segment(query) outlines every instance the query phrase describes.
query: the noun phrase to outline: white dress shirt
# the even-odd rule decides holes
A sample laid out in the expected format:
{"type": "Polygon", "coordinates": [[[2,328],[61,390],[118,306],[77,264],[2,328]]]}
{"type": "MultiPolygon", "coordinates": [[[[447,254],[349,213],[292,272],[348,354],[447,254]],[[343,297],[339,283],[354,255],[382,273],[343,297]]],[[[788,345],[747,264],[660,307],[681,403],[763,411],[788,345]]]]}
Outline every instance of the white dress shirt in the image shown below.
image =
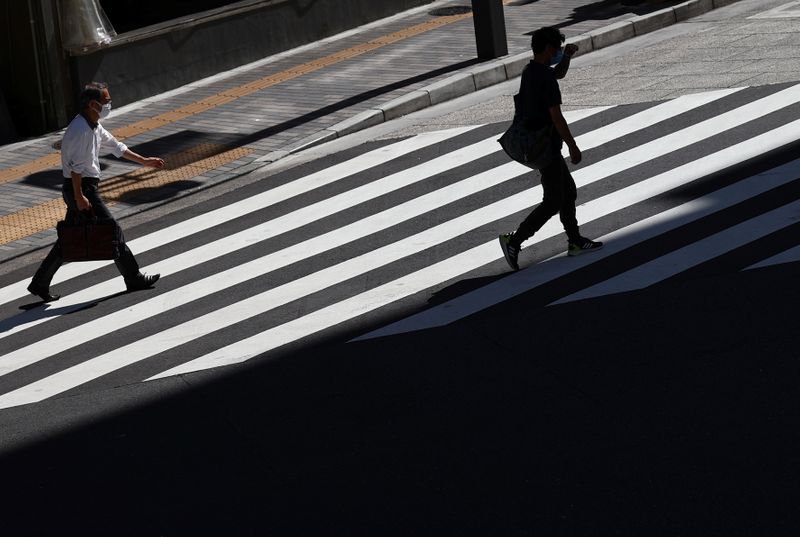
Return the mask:
{"type": "Polygon", "coordinates": [[[121,157],[128,148],[125,144],[120,142],[99,123],[93,130],[86,119],[79,113],[70,123],[63,137],[61,149],[62,173],[65,178],[70,178],[72,171],[84,177],[100,177],[99,153],[101,149],[108,150],[117,157],[121,157]]]}

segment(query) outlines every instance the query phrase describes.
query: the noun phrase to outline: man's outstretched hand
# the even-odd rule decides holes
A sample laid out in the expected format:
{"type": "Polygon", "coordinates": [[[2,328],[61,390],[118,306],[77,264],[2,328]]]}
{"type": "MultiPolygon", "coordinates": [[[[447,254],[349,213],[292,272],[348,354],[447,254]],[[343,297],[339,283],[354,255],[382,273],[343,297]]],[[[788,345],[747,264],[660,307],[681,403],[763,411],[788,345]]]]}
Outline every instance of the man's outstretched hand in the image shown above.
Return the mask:
{"type": "Polygon", "coordinates": [[[165,166],[165,162],[162,158],[156,157],[148,157],[144,158],[142,164],[145,166],[156,168],[161,168],[165,166]]]}

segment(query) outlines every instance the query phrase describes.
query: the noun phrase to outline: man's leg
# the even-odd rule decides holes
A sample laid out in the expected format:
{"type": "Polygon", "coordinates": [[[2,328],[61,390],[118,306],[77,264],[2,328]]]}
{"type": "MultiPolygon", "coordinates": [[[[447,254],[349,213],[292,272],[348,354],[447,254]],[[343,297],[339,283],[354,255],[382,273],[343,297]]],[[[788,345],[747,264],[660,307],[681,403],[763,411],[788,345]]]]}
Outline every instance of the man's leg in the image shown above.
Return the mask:
{"type": "MultiPolygon", "coordinates": [[[[120,256],[114,261],[118,270],[123,277],[128,290],[137,290],[147,288],[151,286],[159,279],[160,275],[152,275],[148,276],[141,273],[140,268],[133,254],[128,247],[124,238],[124,234],[120,230],[120,256]]],[[[113,218],[110,212],[100,196],[97,187],[93,185],[85,185],[83,189],[84,193],[92,205],[93,211],[96,216],[100,218],[113,218]]]]}
{"type": "Polygon", "coordinates": [[[559,209],[559,216],[569,241],[575,243],[581,239],[576,214],[577,187],[564,160],[560,160],[561,168],[560,174],[561,200],[561,205],[559,209]]]}
{"type": "Polygon", "coordinates": [[[39,297],[45,302],[55,301],[59,299],[60,295],[51,294],[49,290],[50,285],[55,274],[63,262],[60,245],[58,239],[35,273],[27,289],[31,293],[39,297]]]}
{"type": "Polygon", "coordinates": [[[593,251],[602,248],[603,243],[590,240],[580,235],[576,215],[576,210],[577,190],[576,185],[565,163],[562,161],[563,167],[562,194],[562,204],[559,212],[561,221],[568,237],[568,255],[573,256],[579,255],[588,251],[593,251]]]}
{"type": "Polygon", "coordinates": [[[522,242],[529,238],[534,234],[554,215],[559,212],[562,205],[563,191],[561,184],[561,166],[564,160],[558,157],[553,163],[541,170],[541,183],[543,191],[543,200],[525,219],[514,233],[500,235],[499,240],[506,261],[513,270],[519,270],[517,261],[522,242]]]}
{"type": "Polygon", "coordinates": [[[555,160],[552,164],[541,170],[541,184],[543,191],[543,200],[526,218],[519,226],[513,235],[512,244],[518,246],[533,235],[553,216],[558,213],[563,204],[564,190],[561,184],[561,166],[565,166],[561,158],[555,160]]]}
{"type": "MultiPolygon", "coordinates": [[[[34,275],[30,284],[27,289],[33,294],[40,297],[43,301],[48,302],[60,299],[60,295],[56,295],[50,294],[49,289],[54,275],[63,263],[60,244],[57,240],[46,257],[41,264],[34,275]]],[[[69,184],[65,182],[65,186],[62,192],[62,196],[67,206],[67,210],[65,220],[73,219],[76,209],[73,192],[69,184]]]]}
{"type": "MultiPolygon", "coordinates": [[[[119,258],[115,259],[115,263],[120,273],[126,281],[135,279],[139,273],[139,267],[137,262],[124,240],[124,236],[121,236],[120,253],[119,258]]],[[[84,194],[92,205],[92,210],[95,216],[99,218],[113,218],[109,210],[103,201],[99,194],[97,186],[90,184],[84,184],[82,188],[84,194]]]]}

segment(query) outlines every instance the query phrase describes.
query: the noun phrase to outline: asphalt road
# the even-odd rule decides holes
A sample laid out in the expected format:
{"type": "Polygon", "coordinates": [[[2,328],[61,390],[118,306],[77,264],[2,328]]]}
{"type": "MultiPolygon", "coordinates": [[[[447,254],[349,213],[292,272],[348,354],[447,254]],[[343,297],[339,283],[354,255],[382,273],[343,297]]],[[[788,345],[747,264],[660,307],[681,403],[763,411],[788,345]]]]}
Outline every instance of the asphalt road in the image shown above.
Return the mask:
{"type": "MultiPolygon", "coordinates": [[[[551,222],[523,251],[523,271],[510,273],[496,245],[496,234],[512,229],[540,195],[535,174],[524,174],[492,145],[505,126],[513,85],[505,85],[364,133],[275,166],[266,178],[249,178],[125,230],[145,266],[163,266],[164,280],[152,291],[118,295],[112,267],[97,267],[58,283],[65,299],[45,309],[22,295],[3,301],[1,402],[3,505],[12,535],[312,535],[683,535],[787,533],[795,526],[798,369],[793,339],[800,177],[796,146],[800,102],[794,82],[737,84],[719,68],[719,83],[663,95],[667,81],[616,95],[599,89],[585,96],[563,84],[585,161],[572,170],[579,185],[581,230],[606,242],[604,251],[568,260],[558,222],[551,222]]],[[[626,72],[680,42],[718,41],[752,21],[735,11],[730,19],[685,25],[575,61],[577,79],[625,59],[626,72]]],[[[33,272],[25,265],[0,277],[3,293],[33,272]]],[[[776,33],[761,28],[757,34],[774,43],[776,33]]],[[[693,46],[681,58],[697,58],[693,46]]]]}

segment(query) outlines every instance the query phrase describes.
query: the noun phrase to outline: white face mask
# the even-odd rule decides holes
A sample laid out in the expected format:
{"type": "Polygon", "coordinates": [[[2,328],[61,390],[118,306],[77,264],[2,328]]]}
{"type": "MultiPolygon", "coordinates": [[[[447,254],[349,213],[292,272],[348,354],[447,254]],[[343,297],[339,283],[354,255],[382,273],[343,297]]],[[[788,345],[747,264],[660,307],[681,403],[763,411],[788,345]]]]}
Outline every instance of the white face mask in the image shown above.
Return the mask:
{"type": "Polygon", "coordinates": [[[111,110],[111,103],[106,103],[108,104],[102,105],[99,115],[100,119],[102,119],[106,118],[109,114],[111,110]]]}

